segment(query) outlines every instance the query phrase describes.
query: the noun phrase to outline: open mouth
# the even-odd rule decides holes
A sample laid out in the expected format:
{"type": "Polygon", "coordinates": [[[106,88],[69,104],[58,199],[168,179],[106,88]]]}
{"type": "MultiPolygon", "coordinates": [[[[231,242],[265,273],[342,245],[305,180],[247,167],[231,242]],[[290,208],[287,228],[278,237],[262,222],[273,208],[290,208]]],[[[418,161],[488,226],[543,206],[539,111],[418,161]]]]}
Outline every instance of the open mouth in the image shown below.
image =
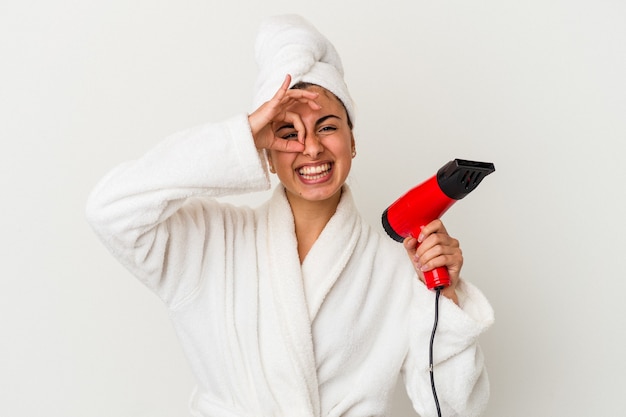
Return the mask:
{"type": "Polygon", "coordinates": [[[320,179],[328,175],[332,168],[332,163],[324,163],[319,165],[313,166],[306,166],[302,167],[297,170],[298,174],[306,181],[312,181],[320,179]]]}

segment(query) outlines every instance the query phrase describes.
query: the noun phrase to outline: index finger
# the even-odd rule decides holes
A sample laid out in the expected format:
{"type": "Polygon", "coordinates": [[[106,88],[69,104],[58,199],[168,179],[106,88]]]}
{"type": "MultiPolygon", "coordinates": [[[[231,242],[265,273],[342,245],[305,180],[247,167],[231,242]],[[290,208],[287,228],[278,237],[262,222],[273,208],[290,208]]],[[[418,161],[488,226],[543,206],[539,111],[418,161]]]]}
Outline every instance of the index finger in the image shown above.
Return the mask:
{"type": "Polygon", "coordinates": [[[443,233],[447,234],[447,231],[440,219],[436,219],[421,228],[421,231],[418,237],[418,242],[423,242],[425,238],[434,233],[443,233]]]}
{"type": "Polygon", "coordinates": [[[280,103],[282,106],[286,106],[288,107],[297,102],[306,104],[314,110],[318,110],[322,108],[315,100],[319,97],[319,93],[302,89],[289,89],[283,96],[280,103]]]}

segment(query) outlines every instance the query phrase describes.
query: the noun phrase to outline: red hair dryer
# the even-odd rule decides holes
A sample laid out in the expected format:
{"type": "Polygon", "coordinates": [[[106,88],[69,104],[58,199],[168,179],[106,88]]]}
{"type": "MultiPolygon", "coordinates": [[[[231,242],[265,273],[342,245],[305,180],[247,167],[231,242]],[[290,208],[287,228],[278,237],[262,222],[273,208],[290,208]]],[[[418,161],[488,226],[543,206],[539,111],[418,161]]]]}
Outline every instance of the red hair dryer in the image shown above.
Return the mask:
{"type": "MultiPolygon", "coordinates": [[[[463,198],[477,187],[484,177],[495,171],[494,164],[457,159],[449,162],[438,170],[437,174],[409,191],[397,200],[382,213],[382,223],[385,230],[390,237],[399,242],[410,236],[418,237],[422,227],[441,216],[458,200],[463,198]]],[[[450,284],[450,278],[446,267],[440,267],[424,273],[425,283],[429,289],[442,289],[450,284]]]]}

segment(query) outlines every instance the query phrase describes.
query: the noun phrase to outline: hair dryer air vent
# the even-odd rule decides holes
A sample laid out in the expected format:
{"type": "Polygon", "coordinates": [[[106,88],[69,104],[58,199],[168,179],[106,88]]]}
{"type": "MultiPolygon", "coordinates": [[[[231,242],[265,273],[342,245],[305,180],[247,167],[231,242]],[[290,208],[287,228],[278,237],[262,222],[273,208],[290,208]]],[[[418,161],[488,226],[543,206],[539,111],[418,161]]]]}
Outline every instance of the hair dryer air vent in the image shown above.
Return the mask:
{"type": "Polygon", "coordinates": [[[494,163],[479,162],[457,159],[449,162],[440,169],[437,174],[437,182],[442,191],[450,198],[456,200],[460,200],[476,188],[485,177],[495,171],[494,163]]]}

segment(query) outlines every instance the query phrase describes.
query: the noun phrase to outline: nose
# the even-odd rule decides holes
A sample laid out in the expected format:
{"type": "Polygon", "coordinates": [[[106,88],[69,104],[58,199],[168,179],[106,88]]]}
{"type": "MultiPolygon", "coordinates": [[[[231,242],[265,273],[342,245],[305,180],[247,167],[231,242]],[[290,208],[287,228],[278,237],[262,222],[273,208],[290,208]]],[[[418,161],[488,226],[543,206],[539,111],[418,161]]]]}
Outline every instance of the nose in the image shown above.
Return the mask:
{"type": "Polygon", "coordinates": [[[303,154],[312,158],[316,158],[322,151],[323,153],[324,148],[320,140],[315,135],[311,134],[306,134],[304,143],[305,147],[303,154]]]}

